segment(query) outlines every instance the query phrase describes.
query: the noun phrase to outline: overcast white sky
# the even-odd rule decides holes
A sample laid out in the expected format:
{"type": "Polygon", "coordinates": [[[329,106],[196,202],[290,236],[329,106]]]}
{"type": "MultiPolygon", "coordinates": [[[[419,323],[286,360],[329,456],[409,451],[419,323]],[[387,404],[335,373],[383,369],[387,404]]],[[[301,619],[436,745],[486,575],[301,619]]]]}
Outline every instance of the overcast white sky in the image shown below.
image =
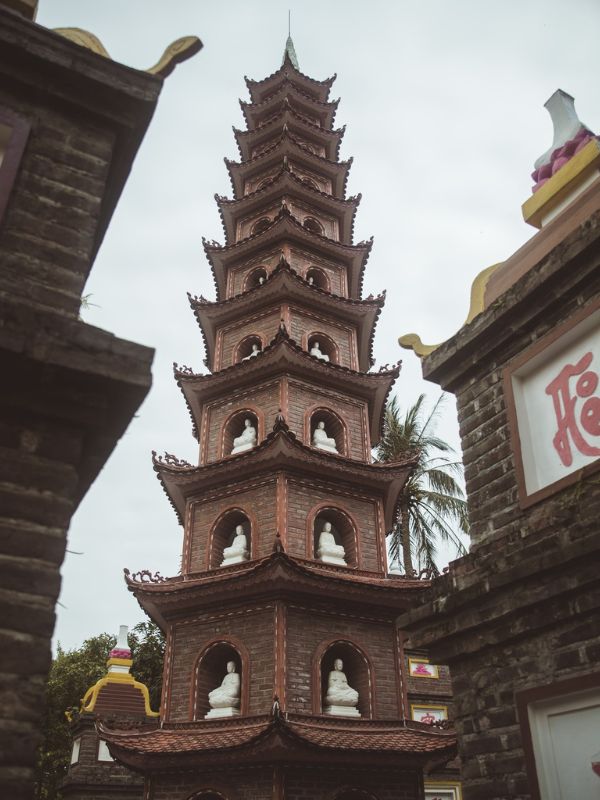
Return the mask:
{"type": "MultiPolygon", "coordinates": [[[[580,119],[600,131],[600,101],[598,97],[600,5],[596,0],[454,0],[369,0],[269,0],[214,2],[203,0],[102,0],[40,0],[38,22],[48,27],[82,27],[97,35],[114,59],[141,69],[154,64],[167,44],[184,34],[197,34],[205,49],[170,75],[86,288],[98,306],[84,313],[85,320],[125,338],[155,347],[154,382],[150,395],[73,519],[68,546],[83,555],[68,555],[63,568],[63,586],[55,639],[67,647],[78,646],[86,637],[140,621],[143,613],[125,589],[121,568],[149,568],[170,576],[178,570],[182,532],[151,468],[152,448],[198,461],[185,403],[171,376],[173,360],[202,370],[203,342],[187,301],[186,292],[215,296],[200,237],[224,241],[213,193],[232,195],[223,157],[239,157],[230,126],[244,127],[237,98],[247,98],[243,75],[259,80],[279,67],[287,31],[287,9],[292,10],[292,34],[302,71],[320,80],[337,72],[331,98],[341,97],[336,125],[348,124],[340,157],[355,157],[347,193],[363,195],[355,227],[355,241],[376,237],[366,276],[365,294],[388,289],[387,304],[379,324],[375,350],[377,366],[403,358],[403,369],[396,388],[403,405],[411,404],[421,392],[437,398],[438,388],[422,381],[418,359],[397,345],[398,335],[416,330],[426,343],[442,341],[458,329],[466,315],[471,281],[480,270],[507,257],[535,232],[522,222],[520,206],[530,194],[532,163],[551,144],[552,127],[543,103],[559,87],[575,96],[580,119]]],[[[458,447],[454,404],[450,397],[438,430],[458,447]]]]}

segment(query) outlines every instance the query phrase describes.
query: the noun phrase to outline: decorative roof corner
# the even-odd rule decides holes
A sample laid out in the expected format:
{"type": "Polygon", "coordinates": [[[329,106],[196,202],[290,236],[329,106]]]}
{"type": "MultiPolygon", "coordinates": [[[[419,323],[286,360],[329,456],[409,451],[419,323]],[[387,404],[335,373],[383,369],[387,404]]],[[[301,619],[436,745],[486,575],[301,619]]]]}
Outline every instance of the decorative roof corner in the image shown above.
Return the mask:
{"type": "Polygon", "coordinates": [[[531,176],[534,181],[532,196],[522,205],[522,211],[525,222],[540,229],[556,217],[578,196],[600,177],[600,139],[579,118],[575,109],[574,98],[559,88],[544,104],[550,114],[553,125],[553,141],[551,147],[535,161],[535,169],[531,176]]]}
{"type": "MultiPolygon", "coordinates": [[[[154,65],[142,71],[161,78],[166,78],[172,73],[177,65],[189,59],[202,49],[203,44],[197,36],[184,36],[174,41],[166,47],[162,55],[154,65]]],[[[83,29],[75,27],[53,28],[53,32],[94,53],[110,60],[111,57],[99,38],[92,33],[83,29]]]]}

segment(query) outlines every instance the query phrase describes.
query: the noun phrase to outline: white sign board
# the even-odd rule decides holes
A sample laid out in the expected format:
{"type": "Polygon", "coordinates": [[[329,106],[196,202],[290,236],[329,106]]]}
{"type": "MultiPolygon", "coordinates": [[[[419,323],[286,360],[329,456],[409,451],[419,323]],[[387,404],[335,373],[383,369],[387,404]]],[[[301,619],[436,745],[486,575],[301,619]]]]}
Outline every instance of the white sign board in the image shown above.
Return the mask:
{"type": "Polygon", "coordinates": [[[597,772],[600,749],[600,689],[594,689],[579,693],[528,704],[528,714],[541,800],[600,800],[600,776],[597,772]]]}
{"type": "Polygon", "coordinates": [[[530,496],[592,464],[600,459],[600,309],[598,309],[540,349],[510,374],[520,446],[523,478],[526,495],[530,496]]]}

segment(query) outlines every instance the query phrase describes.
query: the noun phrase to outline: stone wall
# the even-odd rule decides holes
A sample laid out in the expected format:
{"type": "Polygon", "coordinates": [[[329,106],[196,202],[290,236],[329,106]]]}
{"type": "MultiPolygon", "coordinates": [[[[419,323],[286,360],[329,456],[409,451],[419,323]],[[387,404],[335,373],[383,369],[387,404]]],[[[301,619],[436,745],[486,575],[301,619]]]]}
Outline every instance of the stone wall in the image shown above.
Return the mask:
{"type": "Polygon", "coordinates": [[[519,718],[517,703],[520,692],[597,672],[600,649],[600,542],[597,535],[600,497],[593,474],[525,509],[519,507],[513,443],[510,438],[502,374],[509,360],[591,302],[600,292],[600,214],[596,189],[595,207],[558,240],[551,228],[507,262],[506,269],[519,267],[519,258],[530,258],[531,266],[482,313],[425,361],[424,374],[457,396],[473,544],[471,554],[453,563],[448,574],[435,581],[421,606],[399,618],[399,625],[409,633],[411,647],[428,647],[432,661],[450,664],[465,800],[482,800],[535,797],[524,753],[522,731],[526,720],[519,718]]]}
{"type": "Polygon", "coordinates": [[[153,350],[118,339],[78,320],[81,291],[158,98],[162,81],[101,58],[10,12],[0,8],[0,112],[21,119],[30,130],[11,185],[1,182],[3,215],[0,221],[0,367],[4,379],[0,403],[0,565],[3,668],[0,692],[0,752],[0,794],[13,799],[30,796],[35,749],[40,740],[39,726],[44,707],[44,685],[50,661],[50,646],[68,526],[73,512],[110,454],[148,390],[153,350]]]}

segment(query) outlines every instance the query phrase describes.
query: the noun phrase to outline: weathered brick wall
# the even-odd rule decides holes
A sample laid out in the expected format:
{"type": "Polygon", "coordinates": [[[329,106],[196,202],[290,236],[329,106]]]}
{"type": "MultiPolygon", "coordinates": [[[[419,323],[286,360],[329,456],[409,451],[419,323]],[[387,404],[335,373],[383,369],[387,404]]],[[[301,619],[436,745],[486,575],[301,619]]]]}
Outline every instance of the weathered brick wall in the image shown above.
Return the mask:
{"type": "Polygon", "coordinates": [[[248,335],[258,335],[261,339],[263,347],[267,346],[276,335],[281,321],[281,310],[277,307],[246,318],[244,321],[239,320],[219,329],[217,333],[214,371],[223,369],[236,363],[236,354],[238,346],[248,335]]]}
{"type": "Polygon", "coordinates": [[[279,247],[271,249],[266,249],[257,256],[244,262],[243,264],[234,266],[228,270],[227,281],[227,297],[231,297],[242,293],[248,289],[247,282],[248,276],[256,269],[260,267],[264,268],[269,275],[272,270],[279,262],[281,255],[281,251],[279,247]]]}
{"type": "Polygon", "coordinates": [[[71,765],[61,788],[61,793],[65,800],[107,800],[107,785],[110,786],[110,800],[141,800],[143,793],[144,778],[113,761],[98,761],[98,737],[92,723],[74,734],[74,738],[81,738],[79,757],[77,763],[71,765]]]}
{"type": "MultiPolygon", "coordinates": [[[[195,666],[199,655],[210,642],[221,637],[226,640],[230,636],[243,644],[248,652],[250,676],[242,674],[241,679],[249,683],[249,715],[269,713],[273,704],[274,682],[274,604],[266,603],[262,606],[233,608],[216,613],[204,613],[177,623],[174,627],[172,647],[173,659],[171,664],[168,694],[170,698],[166,720],[171,721],[190,721],[193,716],[193,702],[192,689],[194,682],[195,666]]],[[[223,663],[223,677],[227,671],[223,663]]]]}
{"type": "MultiPolygon", "coordinates": [[[[398,624],[409,631],[412,647],[429,647],[431,660],[450,664],[465,800],[531,798],[515,698],[522,691],[596,673],[600,654],[600,587],[598,527],[600,495],[593,475],[524,509],[519,508],[513,449],[509,434],[502,371],[511,360],[600,294],[600,212],[594,213],[555,244],[487,309],[454,337],[447,349],[429,357],[425,370],[457,395],[473,545],[470,554],[451,565],[450,573],[435,581],[422,607],[402,616],[398,624]]],[[[538,234],[542,243],[552,230],[538,234]]]]}
{"type": "Polygon", "coordinates": [[[329,769],[314,765],[290,772],[286,775],[285,788],[285,800],[329,800],[343,790],[360,789],[375,796],[379,800],[418,800],[423,797],[421,776],[417,773],[409,770],[395,770],[389,766],[380,770],[358,769],[351,766],[329,769]]]}
{"type": "MultiPolygon", "coordinates": [[[[225,398],[216,400],[204,407],[201,424],[201,440],[203,444],[201,463],[213,462],[231,454],[231,447],[227,453],[224,444],[230,437],[226,436],[226,423],[235,412],[242,409],[255,411],[259,421],[258,433],[258,442],[262,441],[268,433],[272,431],[275,419],[282,404],[281,399],[280,378],[266,383],[262,383],[246,390],[239,390],[225,398]]],[[[236,429],[233,433],[233,437],[241,435],[242,429],[237,418],[236,423],[236,429]]]]}
{"type": "Polygon", "coordinates": [[[83,287],[88,274],[109,163],[111,159],[115,132],[109,128],[91,124],[83,116],[75,123],[69,110],[60,111],[55,104],[40,104],[39,98],[17,95],[3,88],[0,92],[0,108],[7,108],[29,120],[34,120],[19,171],[0,230],[0,259],[2,263],[2,288],[17,297],[74,317],[78,314],[83,287]]]}
{"type": "MultiPolygon", "coordinates": [[[[231,454],[223,449],[223,442],[228,439],[224,425],[235,412],[242,409],[255,411],[259,421],[258,438],[260,442],[272,430],[279,410],[287,407],[286,422],[299,440],[308,446],[312,445],[311,414],[314,409],[327,409],[338,415],[345,425],[345,437],[338,444],[339,451],[349,457],[365,461],[370,461],[370,445],[368,403],[362,400],[354,400],[346,395],[302,381],[289,380],[285,390],[285,378],[258,384],[249,389],[232,392],[225,400],[219,399],[205,405],[200,422],[201,463],[213,462],[231,454]]],[[[332,437],[335,431],[328,429],[327,434],[332,437]]],[[[239,435],[241,429],[234,434],[239,435]]]]}
{"type": "Polygon", "coordinates": [[[314,558],[311,552],[312,532],[307,535],[307,523],[310,514],[320,505],[330,508],[337,508],[345,512],[354,520],[358,538],[359,552],[359,567],[366,570],[379,571],[383,569],[381,547],[380,511],[379,502],[371,497],[359,495],[356,491],[345,493],[336,485],[329,485],[321,480],[319,484],[290,478],[287,482],[287,528],[285,541],[287,552],[293,556],[303,558],[314,558]]]}
{"type": "Polygon", "coordinates": [[[323,257],[322,255],[310,252],[306,250],[295,247],[290,247],[287,257],[291,267],[304,277],[311,266],[319,267],[327,276],[329,284],[329,291],[333,294],[344,297],[348,297],[345,269],[338,264],[323,257]]]}
{"type": "Polygon", "coordinates": [[[515,537],[523,527],[535,527],[542,507],[544,515],[556,514],[563,504],[564,494],[558,493],[543,503],[522,511],[518,505],[517,482],[510,438],[502,378],[503,370],[511,359],[568,318],[598,294],[600,282],[597,278],[580,287],[576,296],[567,298],[559,305],[547,310],[535,325],[527,328],[516,326],[510,338],[481,369],[473,372],[456,393],[469,510],[470,526],[473,547],[492,537],[515,537]]]}
{"type": "Polygon", "coordinates": [[[185,800],[202,790],[210,789],[219,792],[229,800],[273,800],[273,773],[272,769],[261,767],[236,768],[231,764],[227,769],[221,770],[208,771],[201,776],[181,773],[176,776],[157,776],[150,779],[149,797],[153,800],[185,800]]]}
{"type": "Polygon", "coordinates": [[[187,524],[184,560],[184,570],[188,572],[202,571],[209,568],[208,550],[211,532],[216,522],[222,514],[232,508],[238,508],[245,512],[253,521],[251,549],[253,558],[260,558],[272,552],[278,525],[277,516],[274,512],[277,500],[277,492],[276,475],[249,483],[239,484],[192,503],[191,513],[187,524]]]}
{"type": "Polygon", "coordinates": [[[157,99],[163,81],[99,57],[1,7],[0,12],[0,111],[23,118],[31,128],[0,225],[0,369],[5,378],[0,396],[0,448],[2,459],[0,482],[0,581],[2,588],[0,645],[3,653],[0,795],[14,799],[31,796],[34,758],[44,706],[45,681],[51,657],[50,646],[67,530],[72,514],[109,455],[149,388],[152,350],[123,341],[78,320],[81,293],[99,243],[157,99]]]}
{"type": "MultiPolygon", "coordinates": [[[[346,395],[290,379],[288,386],[289,401],[286,421],[291,429],[305,445],[312,445],[312,435],[310,427],[310,412],[315,408],[333,410],[345,423],[346,456],[365,461],[370,460],[370,444],[368,406],[367,401],[356,401],[346,395]]],[[[341,443],[336,442],[339,451],[342,452],[341,443]]],[[[328,429],[327,434],[331,437],[334,433],[328,429]]]]}
{"type": "MultiPolygon", "coordinates": [[[[353,369],[357,369],[357,362],[356,357],[357,349],[355,329],[340,323],[335,323],[329,319],[324,319],[322,315],[317,316],[304,309],[292,306],[290,310],[290,334],[293,340],[307,350],[308,338],[315,333],[324,334],[334,341],[337,348],[337,360],[331,355],[331,360],[342,366],[353,369]]],[[[322,339],[320,343],[322,352],[327,352],[326,339],[322,339]]]]}
{"type": "MultiPolygon", "coordinates": [[[[339,638],[355,643],[368,657],[372,666],[373,682],[371,693],[375,719],[397,719],[400,715],[401,695],[397,680],[395,649],[394,644],[395,632],[393,623],[362,617],[357,612],[347,615],[336,610],[324,611],[298,605],[288,607],[286,632],[287,698],[287,709],[292,712],[313,712],[314,702],[319,703],[319,698],[314,698],[312,693],[313,671],[317,650],[323,642],[339,638]]],[[[356,675],[347,674],[349,683],[358,689],[356,675]]]]}

